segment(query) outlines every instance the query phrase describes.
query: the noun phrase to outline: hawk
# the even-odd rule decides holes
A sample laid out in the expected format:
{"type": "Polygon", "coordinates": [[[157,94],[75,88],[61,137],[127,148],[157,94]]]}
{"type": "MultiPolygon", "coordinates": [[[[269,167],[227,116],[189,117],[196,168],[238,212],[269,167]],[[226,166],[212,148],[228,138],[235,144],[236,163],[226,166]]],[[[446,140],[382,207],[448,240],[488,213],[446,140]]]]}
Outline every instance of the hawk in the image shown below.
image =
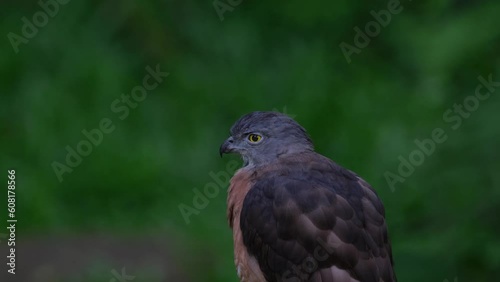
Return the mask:
{"type": "Polygon", "coordinates": [[[286,115],[274,112],[252,112],[240,118],[231,128],[229,137],[220,147],[221,156],[225,153],[239,153],[244,163],[231,179],[228,191],[227,208],[228,221],[233,232],[235,264],[240,281],[251,282],[257,281],[378,282],[397,281],[394,273],[391,246],[388,237],[383,204],[369,184],[357,175],[314,151],[313,143],[303,127],[286,115]]]}

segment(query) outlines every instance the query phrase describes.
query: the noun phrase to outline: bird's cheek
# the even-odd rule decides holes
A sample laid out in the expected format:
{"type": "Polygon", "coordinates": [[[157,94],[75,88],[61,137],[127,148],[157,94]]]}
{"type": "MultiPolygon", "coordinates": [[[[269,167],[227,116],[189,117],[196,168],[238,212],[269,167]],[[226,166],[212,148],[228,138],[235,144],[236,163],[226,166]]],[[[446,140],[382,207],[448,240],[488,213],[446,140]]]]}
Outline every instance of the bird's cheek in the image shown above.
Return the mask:
{"type": "Polygon", "coordinates": [[[248,153],[246,148],[244,147],[235,147],[234,152],[235,152],[241,155],[246,155],[248,153]]]}
{"type": "Polygon", "coordinates": [[[248,154],[248,151],[246,147],[238,144],[234,144],[230,147],[232,148],[232,153],[235,153],[243,156],[248,154]]]}

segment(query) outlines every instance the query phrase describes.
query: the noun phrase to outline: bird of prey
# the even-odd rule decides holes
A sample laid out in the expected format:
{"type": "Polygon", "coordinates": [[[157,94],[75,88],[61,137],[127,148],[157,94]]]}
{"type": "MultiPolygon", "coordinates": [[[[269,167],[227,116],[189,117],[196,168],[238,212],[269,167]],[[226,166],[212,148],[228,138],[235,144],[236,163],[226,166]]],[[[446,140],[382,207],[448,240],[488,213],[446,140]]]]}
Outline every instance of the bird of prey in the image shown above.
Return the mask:
{"type": "Polygon", "coordinates": [[[240,281],[251,282],[273,281],[356,282],[382,282],[397,281],[393,268],[393,261],[390,242],[388,238],[384,207],[377,195],[370,185],[354,173],[340,166],[331,160],[315,152],[310,138],[303,127],[286,115],[274,112],[252,112],[240,118],[231,128],[229,137],[220,147],[221,156],[225,153],[239,153],[244,163],[231,179],[227,199],[227,217],[233,232],[235,264],[240,281]]]}

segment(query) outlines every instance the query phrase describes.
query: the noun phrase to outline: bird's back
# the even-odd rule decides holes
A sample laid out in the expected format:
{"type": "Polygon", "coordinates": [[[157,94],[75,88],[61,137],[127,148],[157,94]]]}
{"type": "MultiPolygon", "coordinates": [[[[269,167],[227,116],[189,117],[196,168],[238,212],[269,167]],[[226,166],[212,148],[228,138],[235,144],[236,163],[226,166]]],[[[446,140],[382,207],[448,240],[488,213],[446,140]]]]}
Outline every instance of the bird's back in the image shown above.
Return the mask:
{"type": "MultiPolygon", "coordinates": [[[[239,219],[237,228],[242,242],[250,258],[255,260],[267,281],[342,281],[384,282],[396,281],[393,269],[391,248],[388,238],[383,205],[373,189],[354,173],[341,167],[330,160],[314,152],[303,152],[282,157],[267,165],[254,168],[244,168],[233,177],[241,181],[232,181],[230,192],[245,190],[241,198],[239,219]]],[[[235,241],[235,249],[240,242],[235,241]]]]}

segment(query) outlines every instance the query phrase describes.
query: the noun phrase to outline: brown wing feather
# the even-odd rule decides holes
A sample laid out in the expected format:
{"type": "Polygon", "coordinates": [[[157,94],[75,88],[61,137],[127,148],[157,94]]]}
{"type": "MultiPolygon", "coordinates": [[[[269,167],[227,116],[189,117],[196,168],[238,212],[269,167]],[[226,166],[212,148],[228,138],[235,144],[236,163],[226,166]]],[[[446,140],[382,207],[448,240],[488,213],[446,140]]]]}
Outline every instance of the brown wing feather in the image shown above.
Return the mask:
{"type": "Polygon", "coordinates": [[[255,257],[267,281],[344,281],[383,282],[396,281],[392,267],[393,263],[382,204],[373,189],[365,182],[353,173],[337,165],[328,159],[316,153],[303,153],[291,157],[281,158],[278,162],[256,170],[251,179],[252,186],[244,200],[240,218],[240,226],[244,243],[250,255],[255,257]]]}

